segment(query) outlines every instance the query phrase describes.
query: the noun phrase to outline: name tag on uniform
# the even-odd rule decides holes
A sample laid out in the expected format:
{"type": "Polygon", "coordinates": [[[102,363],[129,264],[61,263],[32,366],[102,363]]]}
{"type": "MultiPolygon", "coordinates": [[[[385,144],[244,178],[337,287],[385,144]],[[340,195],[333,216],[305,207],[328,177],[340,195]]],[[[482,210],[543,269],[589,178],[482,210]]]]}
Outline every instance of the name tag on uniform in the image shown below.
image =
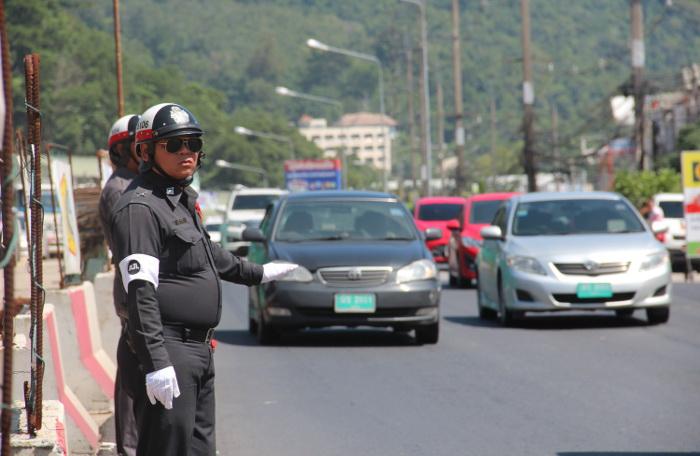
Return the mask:
{"type": "Polygon", "coordinates": [[[176,219],[174,222],[175,225],[179,225],[187,223],[187,219],[186,218],[182,218],[180,219],[176,219]]]}

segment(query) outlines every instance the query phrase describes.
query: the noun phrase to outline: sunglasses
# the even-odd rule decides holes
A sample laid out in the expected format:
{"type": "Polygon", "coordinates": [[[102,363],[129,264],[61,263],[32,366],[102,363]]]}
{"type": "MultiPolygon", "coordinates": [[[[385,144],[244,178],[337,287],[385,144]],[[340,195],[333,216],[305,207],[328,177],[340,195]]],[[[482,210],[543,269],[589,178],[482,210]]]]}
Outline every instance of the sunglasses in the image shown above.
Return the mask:
{"type": "Polygon", "coordinates": [[[171,138],[166,141],[161,142],[158,144],[164,144],[166,150],[170,153],[176,153],[182,148],[183,144],[192,152],[199,152],[202,150],[203,142],[200,138],[188,138],[184,139],[178,138],[171,138]]]}

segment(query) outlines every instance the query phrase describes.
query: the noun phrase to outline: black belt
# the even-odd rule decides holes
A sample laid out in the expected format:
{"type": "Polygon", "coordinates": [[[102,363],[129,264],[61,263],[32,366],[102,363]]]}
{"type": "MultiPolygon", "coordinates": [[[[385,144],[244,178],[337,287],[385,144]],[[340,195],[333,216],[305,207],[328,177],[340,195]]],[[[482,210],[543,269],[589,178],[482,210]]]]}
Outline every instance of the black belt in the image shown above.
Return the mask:
{"type": "Polygon", "coordinates": [[[179,338],[184,342],[191,341],[205,343],[210,343],[214,332],[214,328],[191,328],[180,326],[175,326],[163,325],[163,334],[167,337],[179,338]]]}

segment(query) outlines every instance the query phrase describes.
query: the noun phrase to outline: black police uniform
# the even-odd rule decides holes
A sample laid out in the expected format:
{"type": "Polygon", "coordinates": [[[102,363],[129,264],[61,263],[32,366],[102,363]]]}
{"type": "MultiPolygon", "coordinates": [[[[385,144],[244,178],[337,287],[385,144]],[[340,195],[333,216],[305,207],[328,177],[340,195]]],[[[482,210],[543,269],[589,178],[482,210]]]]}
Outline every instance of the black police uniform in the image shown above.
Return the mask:
{"type": "MultiPolygon", "coordinates": [[[[118,268],[116,267],[113,288],[113,300],[116,312],[122,321],[122,330],[117,347],[117,373],[115,381],[115,423],[117,451],[119,455],[130,456],[135,456],[138,439],[137,428],[133,404],[134,392],[142,381],[135,373],[133,369],[129,370],[127,366],[138,364],[135,353],[129,348],[125,332],[126,328],[124,323],[127,317],[127,296],[123,286],[121,276],[118,268]],[[124,375],[131,373],[131,377],[124,375]]],[[[125,166],[120,166],[113,173],[107,181],[101,193],[99,203],[99,216],[110,251],[114,252],[114,247],[111,235],[111,220],[114,208],[122,195],[136,175],[125,166]]]]}
{"type": "Polygon", "coordinates": [[[250,285],[261,283],[264,267],[240,259],[211,242],[195,210],[196,192],[189,187],[181,188],[171,180],[152,171],[147,171],[136,178],[117,204],[113,217],[112,230],[116,257],[128,295],[128,332],[130,341],[137,354],[142,382],[134,405],[144,409],[137,414],[139,432],[138,455],[189,455],[215,455],[215,429],[214,367],[210,342],[212,330],[219,322],[221,311],[221,287],[219,279],[250,285]],[[146,397],[145,374],[170,366],[174,367],[181,396],[173,400],[173,408],[167,411],[159,402],[152,406],[146,397]]]}

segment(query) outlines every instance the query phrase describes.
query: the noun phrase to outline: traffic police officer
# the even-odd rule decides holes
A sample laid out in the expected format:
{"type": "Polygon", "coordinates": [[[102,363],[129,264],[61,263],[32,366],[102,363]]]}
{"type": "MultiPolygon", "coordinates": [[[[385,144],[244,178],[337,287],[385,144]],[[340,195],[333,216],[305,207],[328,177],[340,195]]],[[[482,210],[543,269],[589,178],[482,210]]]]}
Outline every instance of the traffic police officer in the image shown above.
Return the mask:
{"type": "Polygon", "coordinates": [[[250,285],[277,279],[298,266],[290,263],[268,263],[263,266],[247,262],[211,243],[198,214],[196,202],[197,193],[188,186],[202,159],[202,129],[192,113],[182,106],[172,103],[164,103],[152,107],[143,113],[136,132],[136,143],[143,161],[140,175],[134,180],[117,204],[112,221],[116,257],[128,297],[128,333],[130,342],[136,352],[141,373],[146,379],[134,401],[143,410],[137,413],[139,437],[137,454],[141,456],[215,455],[215,426],[214,367],[210,342],[213,330],[221,318],[221,288],[219,279],[250,285]]]}
{"type": "MultiPolygon", "coordinates": [[[[125,334],[126,327],[124,323],[127,317],[127,309],[126,296],[119,271],[116,270],[113,288],[113,299],[116,311],[122,322],[122,331],[117,348],[117,363],[118,367],[115,385],[115,419],[117,452],[121,455],[132,456],[136,455],[137,435],[136,422],[133,410],[133,390],[139,386],[139,377],[126,378],[124,374],[130,371],[123,368],[137,363],[134,353],[128,346],[125,334]]],[[[108,139],[109,157],[115,169],[102,190],[99,202],[99,216],[109,248],[114,251],[111,235],[110,220],[115,205],[132,180],[138,173],[139,161],[135,153],[135,132],[140,116],[132,114],[121,117],[113,124],[108,139]]]]}

